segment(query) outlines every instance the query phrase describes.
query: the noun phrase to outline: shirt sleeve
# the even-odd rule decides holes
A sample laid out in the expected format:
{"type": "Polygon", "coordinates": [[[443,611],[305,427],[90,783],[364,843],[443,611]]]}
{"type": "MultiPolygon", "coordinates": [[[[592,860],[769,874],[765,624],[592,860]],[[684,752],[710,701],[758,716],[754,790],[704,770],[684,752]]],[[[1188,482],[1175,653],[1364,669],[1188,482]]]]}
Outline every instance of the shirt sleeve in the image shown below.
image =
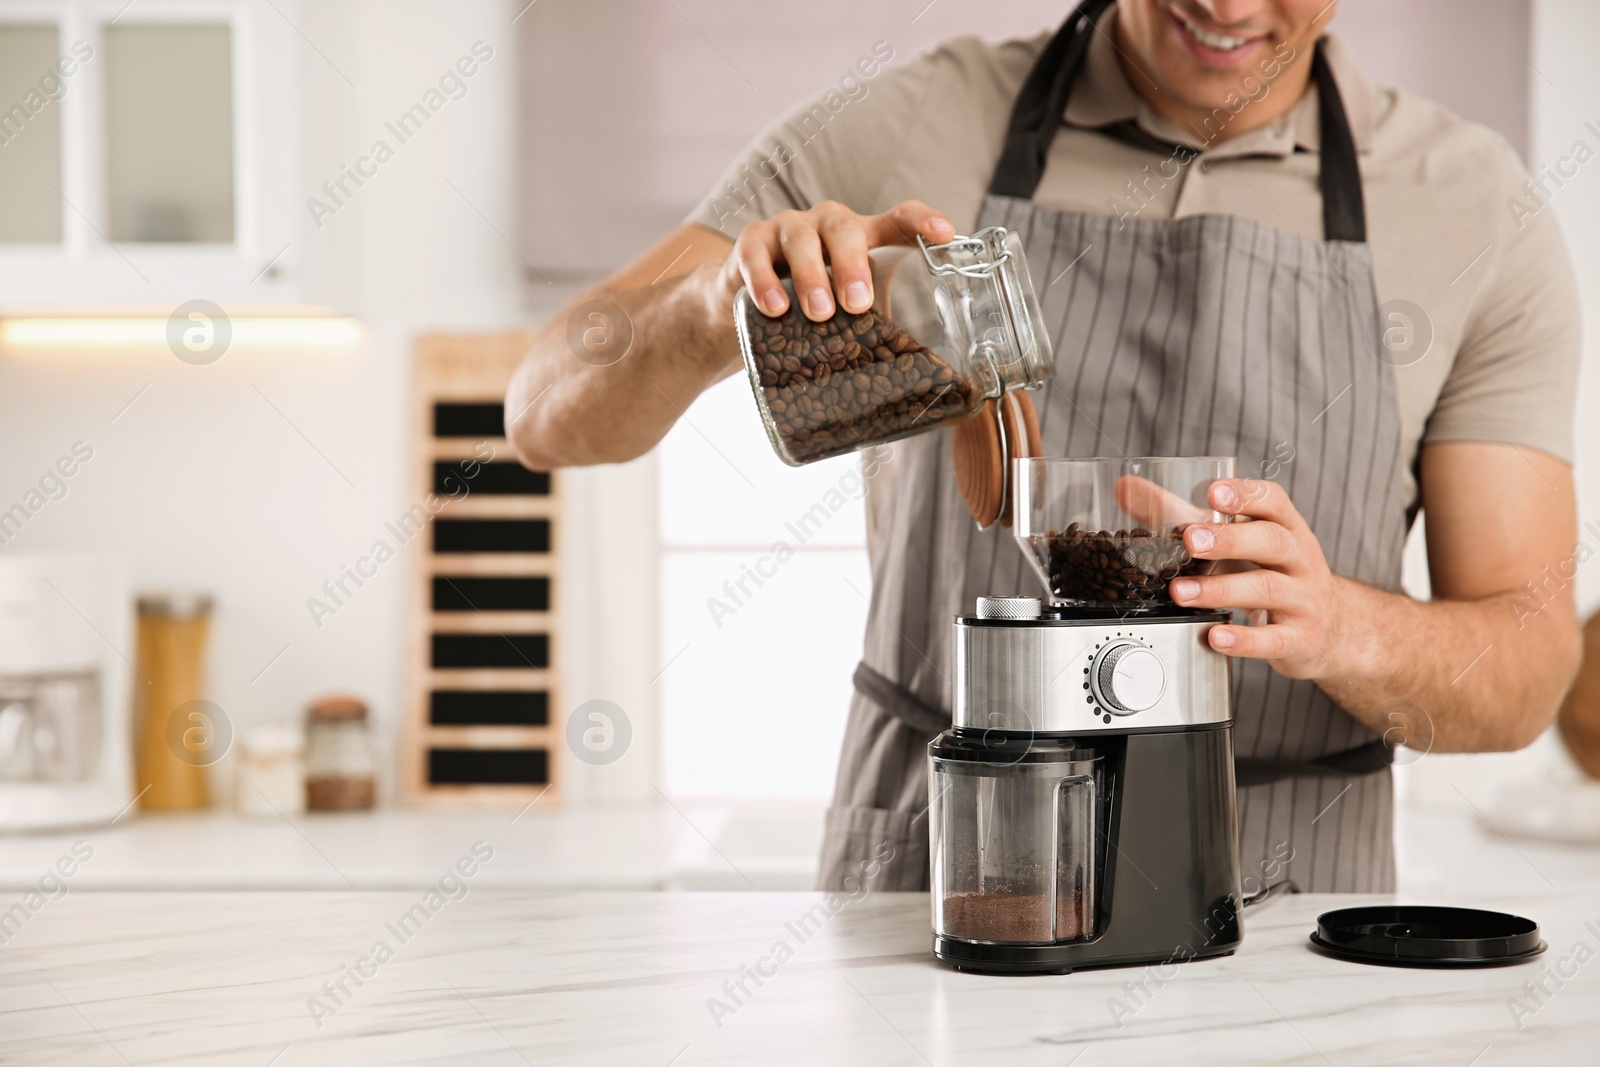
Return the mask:
{"type": "Polygon", "coordinates": [[[1460,347],[1423,434],[1424,442],[1486,441],[1533,447],[1571,463],[1574,456],[1574,404],[1581,354],[1581,304],[1574,273],[1556,216],[1557,202],[1541,197],[1542,205],[1523,187],[1528,178],[1508,146],[1502,146],[1503,194],[1492,206],[1505,219],[1495,238],[1504,251],[1491,259],[1492,271],[1469,312],[1460,347]]]}

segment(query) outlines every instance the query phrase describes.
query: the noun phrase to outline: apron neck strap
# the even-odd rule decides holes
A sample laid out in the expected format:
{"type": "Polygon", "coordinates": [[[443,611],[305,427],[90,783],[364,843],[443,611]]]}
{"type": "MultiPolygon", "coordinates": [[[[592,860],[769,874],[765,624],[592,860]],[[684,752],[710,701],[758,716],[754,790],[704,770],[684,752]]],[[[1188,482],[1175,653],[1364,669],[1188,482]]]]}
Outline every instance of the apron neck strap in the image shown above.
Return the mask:
{"type": "Polygon", "coordinates": [[[1312,75],[1317,85],[1320,139],[1320,162],[1319,183],[1323,205],[1324,240],[1336,240],[1362,243],[1366,242],[1366,224],[1363,192],[1357,152],[1340,92],[1320,40],[1312,58],[1312,75]]]}
{"type": "Polygon", "coordinates": [[[1062,121],[1074,78],[1081,68],[1096,24],[1114,0],[1084,0],[1046,45],[1026,79],[1014,105],[1002,154],[990,183],[990,193],[1030,200],[1042,178],[1050,146],[1062,121]]]}
{"type": "MultiPolygon", "coordinates": [[[[1049,150],[1061,125],[1070,93],[1100,20],[1115,0],[1084,0],[1046,45],[1026,79],[1014,105],[1002,153],[989,185],[989,193],[1031,200],[1042,178],[1049,150]]],[[[1365,209],[1358,158],[1341,95],[1319,40],[1312,58],[1312,77],[1317,87],[1320,137],[1319,185],[1323,203],[1324,240],[1366,241],[1365,209]]]]}

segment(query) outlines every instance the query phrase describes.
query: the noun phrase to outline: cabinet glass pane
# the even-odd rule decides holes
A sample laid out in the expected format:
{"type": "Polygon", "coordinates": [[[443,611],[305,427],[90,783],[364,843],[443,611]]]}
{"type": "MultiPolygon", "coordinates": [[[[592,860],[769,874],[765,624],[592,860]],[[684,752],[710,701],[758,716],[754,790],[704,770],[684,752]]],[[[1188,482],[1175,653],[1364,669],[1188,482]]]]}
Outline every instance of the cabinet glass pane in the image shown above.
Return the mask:
{"type": "Polygon", "coordinates": [[[62,233],[60,138],[61,118],[57,102],[66,91],[67,82],[57,68],[58,35],[55,25],[0,25],[0,242],[60,242],[62,233]]]}
{"type": "Polygon", "coordinates": [[[231,36],[228,25],[161,25],[105,25],[107,198],[110,240],[125,242],[231,242],[234,238],[234,197],[231,36]]]}

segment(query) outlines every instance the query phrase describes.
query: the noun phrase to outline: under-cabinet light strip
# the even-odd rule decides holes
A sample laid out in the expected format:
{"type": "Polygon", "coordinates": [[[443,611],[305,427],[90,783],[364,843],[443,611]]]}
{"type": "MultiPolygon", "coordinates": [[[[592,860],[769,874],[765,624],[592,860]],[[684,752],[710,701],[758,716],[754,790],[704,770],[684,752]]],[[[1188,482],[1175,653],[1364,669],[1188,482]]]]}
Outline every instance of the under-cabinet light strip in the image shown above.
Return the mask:
{"type": "MultiPolygon", "coordinates": [[[[164,348],[168,346],[169,319],[153,317],[24,317],[0,319],[0,347],[17,350],[36,349],[119,349],[164,348]]],[[[290,348],[345,349],[357,345],[363,335],[360,320],[344,317],[257,317],[231,317],[226,327],[231,330],[230,348],[290,348]]]]}

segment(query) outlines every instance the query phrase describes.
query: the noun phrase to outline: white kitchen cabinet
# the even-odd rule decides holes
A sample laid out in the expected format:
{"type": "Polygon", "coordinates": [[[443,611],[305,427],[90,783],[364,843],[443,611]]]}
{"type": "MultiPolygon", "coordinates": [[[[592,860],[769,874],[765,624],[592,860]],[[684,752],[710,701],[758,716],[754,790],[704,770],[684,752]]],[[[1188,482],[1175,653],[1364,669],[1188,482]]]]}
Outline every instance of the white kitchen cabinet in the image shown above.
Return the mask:
{"type": "Polygon", "coordinates": [[[0,281],[5,313],[84,307],[171,307],[196,298],[226,304],[284,305],[302,299],[295,275],[295,234],[309,189],[300,189],[297,68],[308,51],[296,27],[300,4],[277,0],[6,0],[0,3],[0,54],[19,59],[0,72],[0,187],[9,206],[0,209],[0,281]]]}

